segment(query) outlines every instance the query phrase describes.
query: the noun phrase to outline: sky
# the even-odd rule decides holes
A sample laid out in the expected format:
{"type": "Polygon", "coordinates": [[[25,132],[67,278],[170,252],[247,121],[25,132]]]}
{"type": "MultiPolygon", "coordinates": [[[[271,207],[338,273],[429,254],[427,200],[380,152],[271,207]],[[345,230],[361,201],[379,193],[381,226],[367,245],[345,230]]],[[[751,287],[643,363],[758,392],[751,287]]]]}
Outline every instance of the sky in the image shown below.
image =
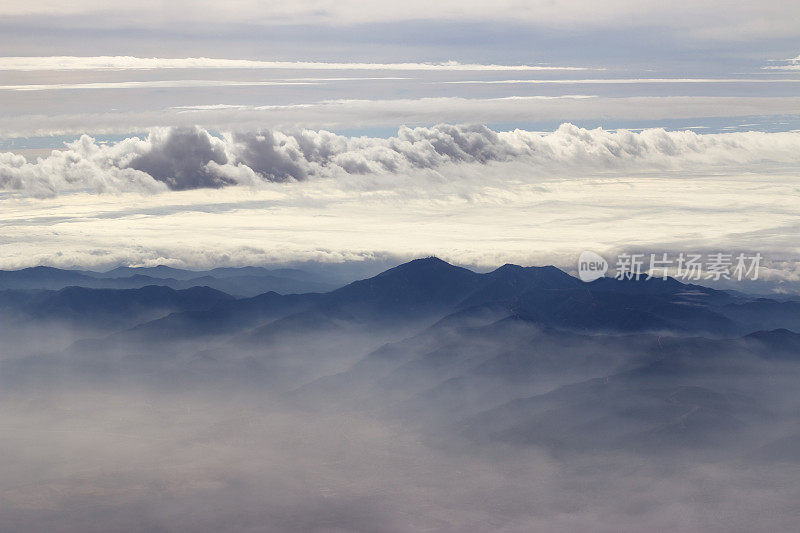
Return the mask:
{"type": "Polygon", "coordinates": [[[570,265],[585,248],[608,254],[633,248],[657,251],[749,250],[766,253],[774,278],[799,283],[800,57],[800,6],[795,2],[448,2],[226,2],[7,2],[0,10],[0,269],[41,264],[106,268],[121,264],[196,267],[314,261],[363,261],[434,254],[467,265],[486,267],[507,263],[570,265]]]}

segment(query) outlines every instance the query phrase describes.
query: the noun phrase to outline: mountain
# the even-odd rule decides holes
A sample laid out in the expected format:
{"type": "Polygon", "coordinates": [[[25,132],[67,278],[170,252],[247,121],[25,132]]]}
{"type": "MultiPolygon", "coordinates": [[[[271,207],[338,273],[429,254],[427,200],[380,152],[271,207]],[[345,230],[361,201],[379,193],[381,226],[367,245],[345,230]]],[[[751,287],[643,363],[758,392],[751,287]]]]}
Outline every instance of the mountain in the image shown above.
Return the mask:
{"type": "Polygon", "coordinates": [[[754,332],[744,337],[747,342],[754,346],[755,349],[767,353],[768,357],[781,359],[800,360],[800,334],[783,328],[767,331],[760,331],[754,332]]]}
{"type": "Polygon", "coordinates": [[[719,313],[713,306],[682,297],[678,294],[661,294],[649,292],[645,286],[643,293],[637,294],[628,286],[623,293],[596,289],[588,285],[577,289],[527,291],[514,300],[512,307],[517,317],[546,325],[580,331],[632,332],[655,331],[675,331],[707,333],[717,335],[734,335],[741,329],[735,322],[719,313]]]}
{"type": "Polygon", "coordinates": [[[781,328],[800,331],[800,302],[794,301],[779,301],[763,298],[758,298],[747,301],[729,303],[720,309],[721,313],[733,320],[750,324],[753,330],[781,328]]]}
{"type": "Polygon", "coordinates": [[[478,288],[482,276],[469,270],[451,265],[435,257],[429,257],[412,261],[388,270],[374,277],[349,284],[326,295],[324,299],[324,305],[329,311],[366,317],[406,318],[437,313],[452,308],[468,294],[478,288]]]}
{"type": "Polygon", "coordinates": [[[748,434],[747,425],[761,414],[756,402],[751,398],[667,379],[655,383],[633,379],[625,375],[615,375],[564,386],[552,392],[523,399],[518,399],[465,420],[462,433],[474,439],[511,443],[520,446],[541,446],[560,454],[591,450],[595,453],[630,450],[651,454],[660,454],[679,446],[692,449],[698,454],[717,451],[724,444],[729,452],[748,445],[743,441],[731,445],[730,439],[733,434],[748,434]]]}
{"type": "Polygon", "coordinates": [[[150,285],[159,285],[177,289],[186,289],[197,286],[207,286],[237,296],[249,297],[272,291],[282,293],[326,292],[340,286],[336,282],[296,269],[279,269],[271,270],[259,267],[219,268],[202,272],[185,270],[162,265],[154,267],[119,267],[104,273],[66,270],[49,267],[36,267],[11,271],[0,271],[0,289],[43,289],[56,290],[70,286],[116,289],[140,288],[150,285]]]}
{"type": "MultiPolygon", "coordinates": [[[[751,301],[709,288],[684,284],[672,279],[632,280],[601,279],[591,283],[584,283],[554,267],[525,267],[505,265],[489,273],[481,274],[430,257],[405,263],[371,278],[354,282],[331,292],[281,295],[274,292],[266,292],[255,297],[214,301],[212,305],[191,308],[174,306],[169,314],[159,315],[150,323],[138,323],[134,336],[141,339],[155,334],[162,338],[187,338],[197,335],[231,335],[301,312],[312,312],[328,321],[345,322],[363,330],[379,327],[386,331],[430,325],[440,321],[465,324],[510,316],[545,327],[575,332],[598,333],[676,332],[731,337],[763,329],[764,316],[758,310],[768,309],[771,322],[794,325],[797,302],[751,301]]],[[[67,307],[53,306],[50,316],[71,312],[67,307]]],[[[97,293],[85,292],[87,307],[94,307],[92,295],[97,293]]],[[[242,277],[222,278],[221,283],[238,282],[242,277]]],[[[157,271],[165,275],[175,273],[166,267],[157,271]]],[[[210,282],[207,278],[179,283],[210,282]]]]}
{"type": "Polygon", "coordinates": [[[208,308],[184,311],[177,311],[152,321],[140,324],[128,331],[120,333],[116,338],[130,342],[155,343],[212,336],[234,334],[283,317],[306,310],[319,300],[318,294],[293,295],[281,295],[274,292],[270,292],[250,298],[222,301],[208,308]]]}
{"type": "Polygon", "coordinates": [[[201,276],[203,273],[171,267],[164,265],[158,265],[153,267],[131,267],[121,266],[105,272],[99,273],[93,273],[96,278],[125,278],[140,275],[152,278],[171,278],[177,280],[186,280],[201,276]]]}
{"type": "Polygon", "coordinates": [[[98,328],[134,325],[172,312],[198,310],[212,307],[220,303],[235,300],[231,295],[206,287],[194,287],[189,289],[177,290],[162,286],[146,286],[138,289],[94,289],[82,287],[69,287],[55,291],[0,291],[0,302],[4,302],[3,308],[7,318],[26,321],[64,321],[76,325],[85,325],[98,328]]]}
{"type": "MultiPolygon", "coordinates": [[[[3,389],[70,376],[86,386],[97,381],[114,387],[116,380],[172,390],[184,387],[225,393],[269,394],[269,401],[284,407],[354,412],[395,420],[433,440],[452,435],[477,446],[540,447],[556,455],[627,450],[642,454],[682,453],[687,450],[712,456],[718,446],[737,458],[779,449],[781,457],[790,457],[796,439],[785,423],[799,408],[794,385],[799,377],[800,334],[781,325],[796,325],[797,302],[748,297],[672,280],[597,280],[587,284],[554,267],[505,266],[480,274],[429,256],[325,293],[281,294],[272,291],[240,299],[210,287],[176,289],[161,285],[130,289],[69,287],[57,290],[17,289],[0,291],[0,335],[4,342],[0,371],[3,389]],[[53,337],[53,342],[14,341],[25,338],[53,337]]],[[[41,268],[23,274],[31,282],[86,274],[41,268]]],[[[98,282],[151,279],[150,274],[177,275],[174,269],[158,268],[122,278],[91,278],[98,282]]],[[[216,282],[235,282],[263,271],[216,271],[216,282]]],[[[162,278],[162,282],[188,283],[210,281],[206,275],[200,278],[162,278]]]]}
{"type": "Polygon", "coordinates": [[[479,288],[460,302],[462,308],[500,302],[507,302],[528,291],[541,290],[560,290],[572,288],[579,288],[583,285],[581,281],[552,266],[540,267],[523,267],[515,265],[507,264],[487,274],[482,275],[479,288]]]}
{"type": "Polygon", "coordinates": [[[142,275],[157,278],[171,278],[177,280],[190,280],[206,276],[217,279],[232,277],[273,277],[303,281],[313,281],[316,277],[315,275],[300,269],[284,268],[270,269],[263,267],[248,266],[242,267],[219,267],[209,270],[199,271],[175,268],[164,265],[158,265],[153,267],[118,267],[105,272],[94,272],[90,274],[100,278],[121,278],[142,275]]]}
{"type": "Polygon", "coordinates": [[[0,270],[0,289],[59,289],[69,286],[91,286],[95,282],[95,278],[83,272],[43,266],[38,266],[11,271],[0,270]]]}
{"type": "MultiPolygon", "coordinates": [[[[485,442],[503,442],[526,446],[543,446],[559,453],[574,451],[630,450],[657,454],[676,449],[693,449],[692,453],[718,455],[721,448],[728,453],[756,449],[782,437],[775,437],[795,430],[779,421],[799,408],[796,393],[783,385],[798,379],[797,354],[798,334],[783,330],[757,332],[738,339],[712,339],[696,337],[660,338],[649,346],[629,344],[624,336],[609,338],[617,353],[635,355],[627,369],[608,368],[608,374],[559,386],[541,394],[519,397],[501,405],[465,418],[457,424],[465,436],[485,442]],[[783,356],[775,357],[776,340],[783,356]]],[[[595,338],[594,345],[605,341],[595,338]]]]}

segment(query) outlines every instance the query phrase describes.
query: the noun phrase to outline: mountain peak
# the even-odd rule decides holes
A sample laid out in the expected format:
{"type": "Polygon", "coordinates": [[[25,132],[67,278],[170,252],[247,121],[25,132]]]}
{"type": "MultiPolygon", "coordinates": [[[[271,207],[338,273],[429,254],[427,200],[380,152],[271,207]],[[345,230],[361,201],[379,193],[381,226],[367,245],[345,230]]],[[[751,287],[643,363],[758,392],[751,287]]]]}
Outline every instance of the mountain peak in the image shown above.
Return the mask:
{"type": "Polygon", "coordinates": [[[404,315],[439,311],[454,304],[477,287],[481,275],[464,268],[455,266],[435,257],[428,257],[410,261],[383,272],[374,277],[354,282],[331,293],[327,296],[328,301],[361,313],[366,309],[371,313],[377,312],[394,315],[404,315]]]}
{"type": "Polygon", "coordinates": [[[515,264],[507,263],[492,271],[495,272],[516,272],[524,270],[524,267],[515,264]]]}
{"type": "Polygon", "coordinates": [[[431,256],[423,258],[418,258],[399,265],[400,267],[407,266],[433,265],[453,267],[454,266],[441,259],[435,256],[431,256]]]}
{"type": "Polygon", "coordinates": [[[516,264],[506,263],[493,271],[489,274],[502,273],[519,273],[524,272],[557,273],[567,275],[564,271],[552,265],[540,266],[532,266],[524,267],[516,264]]]}
{"type": "Polygon", "coordinates": [[[464,268],[455,266],[435,256],[430,257],[415,259],[380,273],[377,277],[393,275],[401,273],[404,274],[421,273],[429,274],[435,272],[461,271],[472,272],[464,268]]]}
{"type": "Polygon", "coordinates": [[[797,354],[800,353],[800,334],[785,328],[778,329],[757,331],[749,334],[744,337],[746,341],[759,343],[759,344],[768,348],[770,357],[773,358],[787,358],[797,360],[797,354]]]}
{"type": "Polygon", "coordinates": [[[42,265],[37,266],[24,268],[17,271],[31,272],[40,273],[53,273],[68,272],[68,270],[63,269],[55,267],[48,266],[42,265]]]}
{"type": "Polygon", "coordinates": [[[490,279],[496,281],[502,281],[507,283],[532,284],[539,288],[565,288],[580,285],[579,281],[565,272],[553,266],[531,267],[524,267],[512,264],[506,264],[485,275],[490,279]]]}

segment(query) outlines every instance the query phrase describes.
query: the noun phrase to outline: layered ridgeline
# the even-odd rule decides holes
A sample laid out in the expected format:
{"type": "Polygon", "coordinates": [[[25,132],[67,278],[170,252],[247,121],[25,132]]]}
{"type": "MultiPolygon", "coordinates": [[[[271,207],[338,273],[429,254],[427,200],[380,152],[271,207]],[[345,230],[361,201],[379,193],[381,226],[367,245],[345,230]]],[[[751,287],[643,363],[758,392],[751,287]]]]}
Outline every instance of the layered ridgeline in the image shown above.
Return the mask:
{"type": "Polygon", "coordinates": [[[571,332],[600,333],[656,332],[675,335],[691,333],[727,338],[765,329],[800,329],[800,300],[759,298],[666,279],[619,280],[605,277],[586,284],[554,267],[522,267],[508,264],[488,273],[478,273],[432,258],[415,260],[332,291],[338,276],[306,272],[298,269],[220,268],[207,271],[190,271],[163,266],[134,268],[122,267],[103,273],[42,267],[0,272],[0,311],[5,314],[6,323],[46,320],[93,325],[101,329],[110,324],[116,328],[118,315],[138,332],[156,328],[173,337],[185,334],[169,324],[197,325],[192,334],[236,333],[299,313],[345,322],[351,327],[391,329],[399,326],[462,323],[505,317],[571,332]]]}
{"type": "Polygon", "coordinates": [[[161,265],[154,267],[119,267],[106,272],[79,270],[68,270],[43,266],[12,270],[0,270],[0,289],[60,289],[73,286],[88,288],[121,289],[141,288],[150,285],[158,285],[179,289],[206,286],[237,296],[253,296],[270,291],[285,293],[328,291],[341,285],[340,276],[335,274],[317,273],[291,268],[268,269],[261,267],[228,268],[224,267],[205,271],[187,270],[161,265]]]}
{"type": "MultiPolygon", "coordinates": [[[[490,273],[478,273],[432,258],[416,260],[329,292],[282,294],[273,291],[239,299],[212,287],[172,288],[209,279],[236,281],[246,275],[274,277],[275,271],[211,271],[200,276],[164,267],[149,270],[118,269],[104,275],[42,268],[2,273],[1,282],[17,288],[0,291],[4,347],[0,377],[4,390],[17,390],[55,380],[85,383],[134,382],[160,390],[197,387],[254,389],[299,408],[359,409],[456,434],[469,440],[547,446],[561,450],[630,447],[638,449],[719,445],[734,436],[740,436],[724,450],[749,453],[780,440],[783,452],[797,452],[797,432],[784,423],[798,402],[782,384],[800,372],[800,302],[750,297],[668,279],[632,280],[601,279],[586,284],[556,268],[505,265],[490,273]],[[159,285],[123,289],[105,288],[107,283],[134,283],[143,276],[159,285]]],[[[301,283],[322,283],[293,272],[281,273],[301,283]]]]}

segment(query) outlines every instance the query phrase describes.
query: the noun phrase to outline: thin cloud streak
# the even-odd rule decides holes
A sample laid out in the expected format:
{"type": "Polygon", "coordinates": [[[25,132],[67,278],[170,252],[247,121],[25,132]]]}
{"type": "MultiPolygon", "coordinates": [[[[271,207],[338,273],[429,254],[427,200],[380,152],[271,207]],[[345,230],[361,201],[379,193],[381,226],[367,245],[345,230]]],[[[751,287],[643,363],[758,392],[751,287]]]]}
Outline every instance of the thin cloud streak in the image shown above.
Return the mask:
{"type": "Polygon", "coordinates": [[[482,84],[486,85],[515,84],[646,84],[675,83],[800,83],[800,79],[762,79],[740,78],[626,78],[619,78],[615,79],[535,79],[527,80],[523,79],[511,80],[464,80],[437,82],[444,84],[482,84]]]}
{"type": "MultiPolygon", "coordinates": [[[[171,109],[183,111],[199,111],[228,109],[233,110],[251,110],[255,111],[306,108],[317,106],[329,106],[355,104],[354,105],[380,101],[347,99],[337,99],[305,104],[271,105],[220,104],[173,106],[171,109]]],[[[473,99],[482,102],[524,101],[529,100],[533,101],[540,100],[558,100],[562,99],[573,100],[577,100],[597,98],[597,95],[560,95],[554,96],[535,95],[531,96],[513,96],[483,99],[473,99]]],[[[447,100],[456,100],[450,98],[447,100]]]]}
{"type": "Polygon", "coordinates": [[[785,114],[789,109],[800,109],[800,97],[599,97],[592,95],[562,95],[558,96],[515,96],[492,98],[441,97],[373,100],[359,99],[341,99],[304,103],[265,105],[257,106],[224,102],[184,106],[180,108],[142,111],[115,111],[50,115],[30,114],[0,116],[0,128],[7,137],[43,136],[86,133],[133,133],[157,127],[198,125],[218,130],[255,130],[267,127],[274,128],[349,129],[376,126],[396,128],[398,124],[427,125],[444,122],[453,123],[530,123],[550,121],[576,121],[588,119],[644,120],[683,119],[785,114]]]}
{"type": "Polygon", "coordinates": [[[159,81],[100,82],[67,84],[39,84],[17,85],[0,85],[0,90],[13,91],[37,91],[70,90],[115,89],[167,88],[215,87],[242,86],[281,86],[320,85],[324,83],[320,81],[242,81],[220,80],[163,80],[159,81]]]}
{"type": "Polygon", "coordinates": [[[800,54],[798,56],[791,58],[780,60],[771,60],[769,61],[785,63],[781,65],[771,65],[762,67],[762,70],[774,70],[785,71],[800,70],[800,54]]]}
{"type": "Polygon", "coordinates": [[[203,57],[195,58],[143,58],[128,56],[108,56],[88,57],[66,56],[52,56],[48,57],[0,57],[0,70],[15,71],[101,70],[198,69],[286,69],[309,70],[396,70],[419,71],[540,71],[565,70],[570,71],[591,70],[585,67],[528,65],[510,65],[463,63],[451,61],[437,63],[411,62],[389,63],[327,62],[284,61],[260,61],[241,59],[220,59],[203,57]]]}

